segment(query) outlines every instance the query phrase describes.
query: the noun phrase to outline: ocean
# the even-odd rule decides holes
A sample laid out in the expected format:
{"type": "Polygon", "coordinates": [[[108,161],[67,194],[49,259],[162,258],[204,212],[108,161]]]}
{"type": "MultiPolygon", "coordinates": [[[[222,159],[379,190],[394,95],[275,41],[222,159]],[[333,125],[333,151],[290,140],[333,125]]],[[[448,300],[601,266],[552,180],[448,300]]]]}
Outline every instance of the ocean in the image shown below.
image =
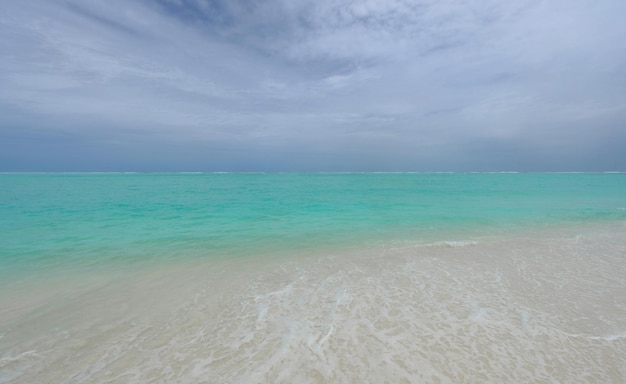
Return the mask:
{"type": "Polygon", "coordinates": [[[626,173],[127,173],[0,174],[0,383],[381,383],[626,382],[626,173]]]}

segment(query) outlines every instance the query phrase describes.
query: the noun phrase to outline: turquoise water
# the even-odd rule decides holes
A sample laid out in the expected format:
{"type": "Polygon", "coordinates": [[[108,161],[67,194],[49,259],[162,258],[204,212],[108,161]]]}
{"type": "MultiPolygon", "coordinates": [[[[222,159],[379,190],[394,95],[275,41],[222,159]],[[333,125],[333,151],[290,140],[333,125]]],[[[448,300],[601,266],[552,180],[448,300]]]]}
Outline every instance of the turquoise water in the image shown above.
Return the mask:
{"type": "Polygon", "coordinates": [[[427,241],[462,236],[467,237],[546,226],[605,221],[626,220],[626,174],[2,174],[0,179],[0,267],[5,274],[18,270],[91,267],[132,261],[194,257],[224,257],[375,243],[390,240],[427,241]]]}
{"type": "Polygon", "coordinates": [[[626,373],[626,319],[622,297],[626,297],[626,174],[1,174],[0,179],[0,383],[63,383],[162,382],[193,383],[478,382],[482,383],[579,382],[625,383],[626,373]]]}

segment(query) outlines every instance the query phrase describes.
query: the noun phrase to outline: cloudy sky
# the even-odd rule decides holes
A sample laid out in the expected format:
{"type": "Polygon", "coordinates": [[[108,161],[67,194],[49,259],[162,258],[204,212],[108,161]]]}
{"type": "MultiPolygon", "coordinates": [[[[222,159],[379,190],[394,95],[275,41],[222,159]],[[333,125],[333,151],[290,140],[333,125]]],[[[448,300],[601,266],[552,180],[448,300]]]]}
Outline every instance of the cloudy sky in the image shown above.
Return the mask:
{"type": "Polygon", "coordinates": [[[626,0],[90,0],[4,0],[0,2],[0,171],[583,171],[626,170],[626,0]]]}

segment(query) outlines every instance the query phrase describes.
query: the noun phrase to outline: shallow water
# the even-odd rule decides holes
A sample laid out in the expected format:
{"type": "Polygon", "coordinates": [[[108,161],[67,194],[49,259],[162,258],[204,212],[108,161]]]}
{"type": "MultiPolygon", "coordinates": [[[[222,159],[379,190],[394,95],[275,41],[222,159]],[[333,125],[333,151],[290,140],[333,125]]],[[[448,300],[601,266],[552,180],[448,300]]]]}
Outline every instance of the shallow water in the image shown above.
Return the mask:
{"type": "Polygon", "coordinates": [[[273,382],[375,382],[494,382],[572,382],[623,383],[626,375],[626,226],[622,225],[573,227],[515,237],[424,244],[392,243],[348,251],[236,260],[208,260],[62,278],[58,276],[36,284],[24,279],[14,292],[3,292],[1,307],[2,344],[0,366],[0,382],[117,383],[129,382],[232,383],[273,382]]]}
{"type": "Polygon", "coordinates": [[[502,233],[524,229],[578,223],[626,220],[626,174],[5,174],[0,176],[0,273],[10,269],[10,276],[19,271],[92,269],[160,259],[173,259],[246,256],[296,250],[305,251],[401,239],[428,241],[447,240],[452,237],[502,233]]]}
{"type": "Polygon", "coordinates": [[[0,383],[266,383],[384,383],[494,383],[547,382],[626,383],[626,219],[623,175],[581,175],[0,175],[3,215],[0,219],[0,383]]]}

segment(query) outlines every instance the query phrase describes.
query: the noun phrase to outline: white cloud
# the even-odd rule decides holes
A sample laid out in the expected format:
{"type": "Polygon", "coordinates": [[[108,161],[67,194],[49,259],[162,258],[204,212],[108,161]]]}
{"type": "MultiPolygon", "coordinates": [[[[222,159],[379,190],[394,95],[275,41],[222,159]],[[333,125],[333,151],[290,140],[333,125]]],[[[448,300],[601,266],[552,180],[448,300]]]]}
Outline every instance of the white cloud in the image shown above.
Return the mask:
{"type": "Polygon", "coordinates": [[[458,148],[484,140],[532,143],[542,148],[569,131],[582,144],[586,135],[609,138],[624,122],[626,91],[620,81],[626,70],[626,25],[619,19],[626,11],[626,3],[614,0],[600,2],[519,0],[510,2],[469,0],[441,1],[366,0],[270,1],[263,4],[240,0],[83,1],[26,0],[0,3],[0,114],[0,131],[20,129],[41,129],[39,121],[46,120],[48,129],[101,138],[103,127],[115,127],[110,136],[127,130],[158,133],[159,138],[194,142],[228,142],[232,147],[253,148],[260,142],[286,147],[316,143],[315,148],[361,147],[358,152],[381,158],[396,145],[399,163],[414,164],[423,154],[411,160],[411,151],[400,147],[421,144],[434,148],[430,164],[437,164],[437,145],[458,148]]]}

